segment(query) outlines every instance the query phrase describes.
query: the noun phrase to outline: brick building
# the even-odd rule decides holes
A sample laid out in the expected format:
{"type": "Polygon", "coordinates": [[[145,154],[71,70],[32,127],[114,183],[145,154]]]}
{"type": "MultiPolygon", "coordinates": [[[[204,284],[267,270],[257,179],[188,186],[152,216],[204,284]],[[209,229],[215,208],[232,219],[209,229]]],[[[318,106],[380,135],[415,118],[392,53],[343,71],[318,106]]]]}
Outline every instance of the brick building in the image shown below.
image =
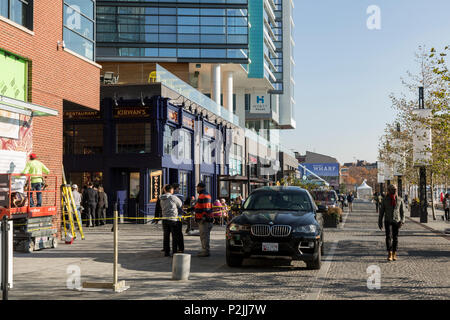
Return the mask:
{"type": "Polygon", "coordinates": [[[0,8],[0,99],[0,119],[5,122],[0,129],[0,172],[5,173],[11,159],[18,163],[11,165],[10,173],[19,171],[29,153],[34,152],[48,166],[52,173],[61,178],[63,149],[63,111],[75,108],[99,109],[99,82],[101,66],[94,62],[94,39],[95,21],[94,2],[89,0],[85,1],[66,0],[62,1],[47,0],[31,1],[8,0],[2,2],[0,8]],[[5,128],[11,129],[5,134],[5,128]]]}

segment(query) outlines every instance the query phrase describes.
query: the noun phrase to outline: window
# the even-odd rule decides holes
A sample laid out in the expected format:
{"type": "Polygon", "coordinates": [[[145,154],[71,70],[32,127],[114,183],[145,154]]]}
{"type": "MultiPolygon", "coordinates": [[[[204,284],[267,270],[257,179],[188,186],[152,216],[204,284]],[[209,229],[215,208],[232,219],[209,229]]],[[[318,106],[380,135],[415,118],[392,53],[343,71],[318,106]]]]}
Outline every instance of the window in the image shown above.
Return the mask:
{"type": "Polygon", "coordinates": [[[91,60],[94,60],[94,49],[95,45],[94,28],[95,24],[94,7],[94,1],[90,0],[64,0],[64,28],[63,35],[65,46],[69,49],[91,60]]]}
{"type": "Polygon", "coordinates": [[[64,155],[81,155],[98,154],[102,154],[103,150],[103,124],[67,124],[64,127],[64,133],[63,137],[64,143],[64,155]]]}
{"type": "Polygon", "coordinates": [[[251,99],[251,94],[245,94],[245,111],[250,111],[251,99]]]}
{"type": "Polygon", "coordinates": [[[202,174],[201,177],[201,182],[205,183],[206,187],[207,188],[205,188],[208,193],[212,194],[212,188],[211,190],[212,184],[212,176],[202,174]]]}
{"type": "Polygon", "coordinates": [[[28,29],[33,30],[33,0],[0,0],[0,15],[5,17],[27,28],[28,29]]]}
{"type": "Polygon", "coordinates": [[[192,158],[192,138],[190,133],[184,130],[178,128],[177,133],[177,137],[178,145],[177,143],[178,149],[177,147],[178,155],[178,159],[191,160],[192,158]]]}
{"type": "Polygon", "coordinates": [[[175,128],[168,125],[166,125],[164,129],[163,144],[164,142],[164,154],[166,154],[170,155],[172,152],[174,142],[173,139],[173,133],[176,129],[175,128]]]}
{"type": "Polygon", "coordinates": [[[151,138],[150,135],[150,123],[117,123],[116,126],[116,153],[150,153],[151,138]]]}
{"type": "Polygon", "coordinates": [[[203,162],[207,164],[212,164],[212,146],[213,142],[211,140],[204,138],[202,140],[202,146],[203,162]]]}
{"type": "Polygon", "coordinates": [[[189,194],[191,175],[191,173],[187,171],[179,171],[179,179],[180,191],[182,195],[183,195],[185,200],[189,198],[190,194],[189,194]]]}

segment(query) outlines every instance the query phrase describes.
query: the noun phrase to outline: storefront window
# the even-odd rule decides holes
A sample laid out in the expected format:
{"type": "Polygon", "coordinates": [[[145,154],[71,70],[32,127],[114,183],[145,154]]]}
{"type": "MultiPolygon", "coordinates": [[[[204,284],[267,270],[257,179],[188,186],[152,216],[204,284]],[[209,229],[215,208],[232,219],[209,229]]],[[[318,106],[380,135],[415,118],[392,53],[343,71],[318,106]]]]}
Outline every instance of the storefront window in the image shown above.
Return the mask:
{"type": "Polygon", "coordinates": [[[117,123],[116,126],[116,153],[150,153],[151,140],[150,123],[117,123]]]}
{"type": "Polygon", "coordinates": [[[201,177],[201,181],[206,184],[206,191],[211,194],[212,192],[212,177],[207,175],[203,175],[202,173],[201,177]]]}
{"type": "Polygon", "coordinates": [[[192,138],[190,133],[184,130],[178,130],[178,157],[179,159],[190,160],[192,159],[192,138]]]}
{"type": "Polygon", "coordinates": [[[213,144],[211,140],[204,138],[202,140],[202,148],[203,162],[208,164],[212,164],[212,155],[213,151],[212,148],[212,144],[213,144]]]}
{"type": "Polygon", "coordinates": [[[81,155],[98,154],[102,154],[103,150],[103,124],[64,124],[64,155],[81,155]]]}
{"type": "Polygon", "coordinates": [[[166,125],[164,131],[164,135],[163,139],[164,141],[164,154],[170,154],[172,153],[174,141],[173,140],[173,133],[176,129],[175,128],[168,125],[166,125]]]}
{"type": "Polygon", "coordinates": [[[91,60],[94,60],[94,48],[95,44],[94,29],[95,24],[94,7],[94,1],[90,0],[64,0],[64,27],[63,36],[66,47],[71,50],[91,60]]]}
{"type": "Polygon", "coordinates": [[[179,180],[180,190],[181,194],[185,197],[183,198],[186,199],[188,198],[190,194],[189,193],[190,183],[191,173],[186,171],[180,171],[179,174],[179,180]]]}
{"type": "Polygon", "coordinates": [[[94,186],[98,186],[103,184],[103,172],[70,172],[68,178],[68,182],[71,184],[77,184],[79,193],[80,192],[82,192],[82,188],[87,185],[88,182],[93,182],[94,186]]]}
{"type": "Polygon", "coordinates": [[[139,195],[140,187],[140,173],[138,172],[132,172],[130,173],[129,194],[129,198],[132,199],[138,199],[139,195]]]}

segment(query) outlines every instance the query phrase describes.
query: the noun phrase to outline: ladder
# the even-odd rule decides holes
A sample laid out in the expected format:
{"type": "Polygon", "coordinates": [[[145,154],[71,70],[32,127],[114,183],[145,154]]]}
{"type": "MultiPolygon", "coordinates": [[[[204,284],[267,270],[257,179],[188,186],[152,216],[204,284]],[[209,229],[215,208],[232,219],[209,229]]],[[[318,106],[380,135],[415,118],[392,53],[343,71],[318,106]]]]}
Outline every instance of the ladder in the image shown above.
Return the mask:
{"type": "Polygon", "coordinates": [[[66,214],[67,214],[70,227],[70,232],[73,239],[76,239],[76,236],[74,224],[74,216],[77,223],[82,240],[85,239],[81,221],[77,211],[70,184],[67,184],[64,171],[64,167],[62,171],[63,179],[63,184],[61,187],[62,194],[61,199],[61,204],[63,219],[65,237],[67,237],[68,230],[67,229],[66,214]]]}

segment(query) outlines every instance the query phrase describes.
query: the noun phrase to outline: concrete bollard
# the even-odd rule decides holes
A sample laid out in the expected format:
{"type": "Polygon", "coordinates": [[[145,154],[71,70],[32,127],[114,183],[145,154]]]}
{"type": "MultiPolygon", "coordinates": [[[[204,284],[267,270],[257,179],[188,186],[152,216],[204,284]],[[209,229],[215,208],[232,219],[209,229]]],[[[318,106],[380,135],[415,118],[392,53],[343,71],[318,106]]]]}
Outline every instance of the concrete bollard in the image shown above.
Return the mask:
{"type": "Polygon", "coordinates": [[[190,268],[191,256],[190,254],[184,254],[178,253],[173,255],[172,268],[172,280],[188,280],[190,272],[190,268]]]}

